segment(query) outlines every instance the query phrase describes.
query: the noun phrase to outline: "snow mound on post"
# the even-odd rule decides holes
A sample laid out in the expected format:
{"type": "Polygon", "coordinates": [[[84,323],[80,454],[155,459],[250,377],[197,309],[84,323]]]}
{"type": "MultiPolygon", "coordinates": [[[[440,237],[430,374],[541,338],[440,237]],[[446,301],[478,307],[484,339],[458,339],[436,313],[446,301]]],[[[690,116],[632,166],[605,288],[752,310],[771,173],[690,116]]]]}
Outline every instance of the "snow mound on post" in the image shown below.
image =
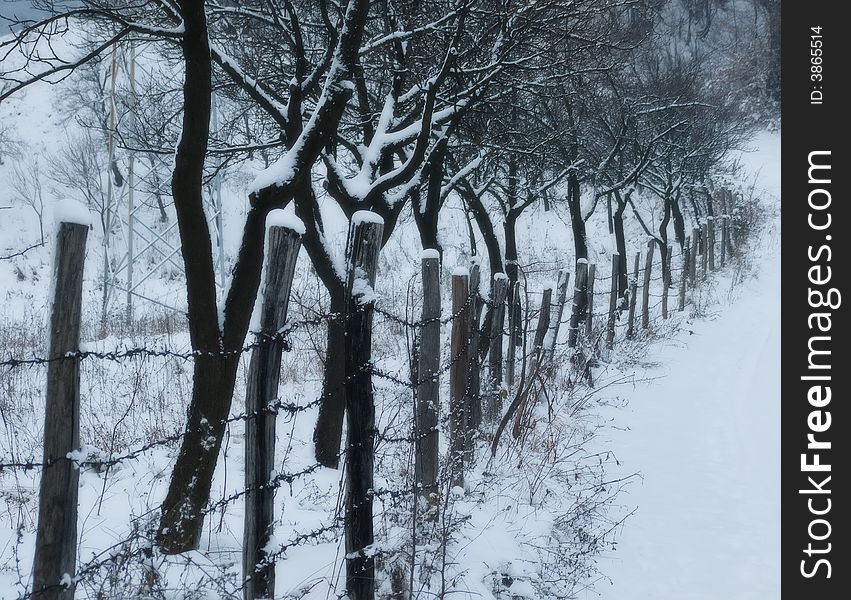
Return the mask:
{"type": "Polygon", "coordinates": [[[493,275],[493,279],[496,280],[508,280],[509,278],[507,274],[503,272],[498,272],[493,275]]]}
{"type": "Polygon", "coordinates": [[[469,277],[469,268],[461,266],[456,266],[452,273],[453,277],[457,276],[462,277],[469,277]]]}
{"type": "Polygon", "coordinates": [[[588,260],[585,258],[580,258],[576,260],[577,264],[588,264],[588,260]]]}
{"type": "Polygon", "coordinates": [[[266,228],[277,227],[283,227],[294,231],[300,235],[304,235],[306,230],[304,223],[295,215],[282,209],[274,209],[269,212],[266,219],[266,228]]]}
{"type": "Polygon", "coordinates": [[[423,249],[421,255],[421,259],[439,259],[440,255],[438,250],[434,249],[423,249]]]}
{"type": "Polygon", "coordinates": [[[357,224],[366,222],[384,225],[384,220],[381,216],[374,212],[366,210],[356,211],[352,216],[351,221],[352,224],[357,224]]]}
{"type": "Polygon", "coordinates": [[[557,286],[557,282],[553,280],[545,280],[543,283],[543,289],[544,291],[549,290],[554,290],[557,286]]]}
{"type": "Polygon", "coordinates": [[[72,223],[87,226],[91,226],[92,222],[91,214],[87,206],[76,200],[69,198],[65,198],[56,203],[53,210],[54,222],[57,227],[62,223],[72,223]]]}

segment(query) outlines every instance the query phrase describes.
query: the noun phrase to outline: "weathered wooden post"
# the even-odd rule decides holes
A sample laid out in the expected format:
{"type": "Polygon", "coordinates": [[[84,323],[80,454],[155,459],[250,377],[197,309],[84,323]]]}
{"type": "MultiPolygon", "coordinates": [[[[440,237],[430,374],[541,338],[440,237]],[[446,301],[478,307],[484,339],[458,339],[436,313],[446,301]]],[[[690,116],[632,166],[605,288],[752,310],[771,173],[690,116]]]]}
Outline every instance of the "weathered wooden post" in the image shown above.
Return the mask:
{"type": "Polygon", "coordinates": [[[422,252],[423,307],[421,317],[422,323],[418,359],[418,373],[415,458],[415,480],[420,495],[432,506],[436,506],[439,498],[438,480],[439,440],[438,424],[439,410],[439,374],[441,305],[440,292],[440,256],[437,250],[429,249],[422,252]]]}
{"type": "Polygon", "coordinates": [[[617,252],[612,254],[611,284],[609,310],[607,328],[606,348],[612,349],[614,345],[615,334],[616,316],[618,304],[618,282],[620,274],[620,256],[617,252]]]}
{"type": "Polygon", "coordinates": [[[643,330],[649,328],[649,313],[650,287],[654,249],[654,241],[651,239],[648,243],[648,247],[645,262],[643,285],[642,325],[643,330]]]}
{"type": "Polygon", "coordinates": [[[702,278],[705,280],[708,276],[708,266],[709,246],[708,221],[703,223],[701,230],[701,248],[702,246],[701,262],[702,278]]]}
{"type": "Polygon", "coordinates": [[[553,289],[550,283],[543,291],[541,305],[533,343],[533,355],[535,363],[540,363],[543,358],[545,337],[549,329],[552,309],[552,299],[553,289]]]}
{"type": "Polygon", "coordinates": [[[630,283],[629,294],[628,325],[626,335],[627,339],[632,339],[635,334],[635,328],[634,328],[637,299],[637,289],[641,255],[640,252],[635,254],[634,263],[633,276],[630,283]]]}
{"type": "Polygon", "coordinates": [[[587,307],[587,286],[588,264],[586,259],[578,259],[576,263],[576,272],[571,317],[569,325],[568,340],[568,346],[572,348],[576,346],[578,340],[579,328],[583,314],[587,307]]]}
{"type": "Polygon", "coordinates": [[[347,269],[344,352],[347,431],[345,520],[346,554],[346,587],[351,600],[373,600],[375,595],[375,572],[374,555],[367,550],[374,543],[373,518],[375,412],[370,364],[375,281],[384,223],[380,216],[370,211],[358,211],[352,216],[347,247],[347,269]]]}
{"type": "Polygon", "coordinates": [[[715,271],[715,245],[716,240],[715,229],[715,219],[711,216],[707,218],[707,233],[708,253],[709,271],[715,271]]]}
{"type": "Polygon", "coordinates": [[[668,309],[669,287],[671,283],[672,257],[672,247],[667,245],[665,259],[667,262],[667,268],[663,265],[662,271],[663,273],[661,306],[663,319],[668,319],[668,309]]]}
{"type": "Polygon", "coordinates": [[[509,281],[508,276],[503,273],[496,273],[493,277],[492,291],[493,317],[489,334],[490,338],[489,361],[489,392],[487,398],[486,412],[485,417],[488,423],[494,423],[502,411],[502,394],[503,326],[505,318],[505,302],[509,281]]]}
{"type": "Polygon", "coordinates": [[[277,400],[284,340],[275,335],[286,325],[289,299],[304,227],[296,217],[288,215],[281,210],[272,210],[267,218],[268,236],[265,272],[265,283],[262,291],[259,330],[255,337],[256,347],[252,349],[247,378],[245,440],[245,495],[243,554],[244,600],[273,598],[275,594],[275,563],[267,558],[267,547],[274,530],[274,488],[269,485],[275,465],[275,438],[276,412],[267,408],[277,400]]]}
{"type": "Polygon", "coordinates": [[[678,310],[681,312],[685,310],[686,286],[689,275],[692,248],[691,250],[691,238],[686,238],[683,249],[682,264],[682,269],[679,288],[679,297],[678,310]]]}
{"type": "MultiPolygon", "coordinates": [[[[544,343],[549,327],[551,315],[552,296],[553,290],[552,286],[546,286],[543,291],[540,309],[532,347],[531,358],[528,365],[528,372],[527,377],[531,380],[542,366],[545,350],[544,343]]],[[[517,410],[512,434],[514,438],[518,438],[520,435],[524,417],[528,403],[528,397],[524,397],[517,410]]]]}
{"type": "Polygon", "coordinates": [[[593,325],[594,299],[594,293],[596,274],[596,265],[592,263],[588,265],[587,282],[587,304],[585,326],[586,324],[586,336],[590,338],[592,333],[593,325]]]}
{"type": "Polygon", "coordinates": [[[729,234],[728,226],[729,218],[726,214],[721,217],[721,243],[720,247],[721,251],[720,258],[720,264],[722,268],[726,266],[726,257],[728,256],[729,234]]]}
{"type": "Polygon", "coordinates": [[[479,293],[480,281],[480,265],[474,261],[470,268],[469,291],[471,296],[469,300],[470,304],[468,324],[469,328],[468,337],[468,360],[467,381],[465,397],[465,465],[473,462],[474,452],[475,434],[482,422],[482,409],[480,392],[481,388],[481,380],[479,351],[480,321],[483,304],[479,293]]]}
{"type": "Polygon", "coordinates": [[[738,227],[736,217],[736,195],[730,190],[728,198],[728,213],[730,220],[729,243],[729,247],[732,255],[733,250],[738,244],[738,227]]]}
{"type": "Polygon", "coordinates": [[[700,236],[700,228],[696,225],[692,231],[691,241],[692,243],[689,270],[689,277],[692,288],[696,285],[697,275],[697,257],[701,249],[700,248],[701,241],[700,236]]]}
{"type": "Polygon", "coordinates": [[[469,282],[470,278],[469,269],[457,266],[452,275],[452,312],[453,316],[450,345],[450,421],[449,460],[451,486],[464,487],[464,465],[465,443],[467,424],[466,403],[469,363],[469,344],[471,307],[469,282]]]}
{"type": "Polygon", "coordinates": [[[564,309],[567,298],[567,292],[570,279],[570,272],[564,270],[560,270],[558,275],[557,290],[555,313],[550,320],[550,324],[545,344],[548,360],[553,360],[558,336],[560,330],[561,322],[564,316],[564,309]]]}
{"type": "Polygon", "coordinates": [[[51,302],[49,356],[53,359],[47,369],[43,459],[44,466],[39,487],[39,507],[33,570],[33,596],[40,599],[57,600],[70,600],[74,598],[77,533],[79,466],[69,455],[80,448],[79,429],[79,359],[72,354],[79,352],[83,275],[87,234],[91,222],[88,209],[71,199],[60,202],[55,214],[58,225],[53,267],[53,290],[51,302]]]}
{"type": "Polygon", "coordinates": [[[516,332],[521,329],[517,322],[520,312],[518,309],[520,286],[519,282],[513,283],[513,290],[509,297],[508,309],[509,313],[508,320],[508,347],[506,359],[506,383],[509,390],[513,388],[515,376],[516,360],[516,332]]]}

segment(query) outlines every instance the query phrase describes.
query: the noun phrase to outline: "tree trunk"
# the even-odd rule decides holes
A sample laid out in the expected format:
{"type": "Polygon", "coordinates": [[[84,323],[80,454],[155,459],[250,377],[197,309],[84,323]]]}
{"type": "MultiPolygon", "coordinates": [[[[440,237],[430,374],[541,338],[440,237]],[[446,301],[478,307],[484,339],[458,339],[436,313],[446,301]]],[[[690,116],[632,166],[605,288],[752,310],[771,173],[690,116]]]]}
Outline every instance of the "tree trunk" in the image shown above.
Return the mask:
{"type": "Polygon", "coordinates": [[[568,177],[568,204],[575,251],[575,259],[587,259],[587,238],[584,219],[581,210],[580,186],[576,173],[572,171],[568,177]]]}
{"type": "Polygon", "coordinates": [[[185,64],[183,128],[176,154],[172,182],[172,190],[180,233],[186,277],[190,337],[193,349],[199,352],[194,361],[192,394],[186,431],[163,506],[157,541],[165,554],[179,553],[196,547],[200,540],[203,517],[201,511],[208,498],[212,472],[221,442],[222,420],[227,415],[234,383],[237,357],[222,357],[210,234],[203,208],[202,179],[209,130],[212,73],[204,1],[185,2],[180,6],[185,28],[182,43],[185,64]],[[208,437],[215,440],[212,445],[201,443],[208,437]]]}
{"type": "Polygon", "coordinates": [[[318,416],[313,438],[316,460],[324,466],[336,469],[339,465],[345,406],[345,370],[343,361],[339,359],[339,349],[343,347],[345,342],[345,323],[342,317],[346,304],[343,286],[335,286],[329,291],[331,296],[330,307],[332,316],[328,323],[322,395],[318,416]]]}

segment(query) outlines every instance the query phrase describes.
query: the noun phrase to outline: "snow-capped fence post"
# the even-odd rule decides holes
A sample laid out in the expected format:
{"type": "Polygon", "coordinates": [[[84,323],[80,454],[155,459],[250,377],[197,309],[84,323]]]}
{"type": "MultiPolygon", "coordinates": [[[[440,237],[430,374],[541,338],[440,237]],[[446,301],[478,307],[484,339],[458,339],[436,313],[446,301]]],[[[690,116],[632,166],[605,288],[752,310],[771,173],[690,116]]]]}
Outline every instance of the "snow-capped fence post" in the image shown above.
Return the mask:
{"type": "Polygon", "coordinates": [[[508,311],[508,346],[506,360],[506,383],[509,390],[511,390],[514,384],[516,363],[516,351],[517,345],[516,340],[517,332],[519,328],[517,323],[520,311],[518,309],[520,286],[519,282],[514,282],[512,292],[509,296],[508,311]]]}
{"type": "Polygon", "coordinates": [[[714,272],[716,268],[715,261],[715,247],[716,243],[715,226],[715,219],[711,216],[707,218],[707,227],[708,231],[707,235],[708,249],[708,256],[709,270],[714,272]]]}
{"type": "Polygon", "coordinates": [[[645,259],[645,264],[643,284],[642,327],[643,330],[649,328],[649,314],[650,288],[652,269],[654,250],[654,240],[650,240],[648,243],[647,253],[645,259]]]}
{"type": "Polygon", "coordinates": [[[431,506],[436,506],[439,496],[439,491],[437,486],[439,437],[437,428],[439,411],[439,376],[441,304],[440,289],[440,262],[438,250],[425,250],[422,254],[423,305],[421,317],[422,322],[418,358],[418,378],[415,441],[415,475],[417,488],[420,494],[431,506]]]}
{"type": "Polygon", "coordinates": [[[588,265],[587,282],[587,304],[585,325],[586,327],[586,336],[590,337],[592,332],[593,326],[594,298],[595,281],[596,277],[596,264],[592,263],[588,265]]]}
{"type": "Polygon", "coordinates": [[[728,246],[729,242],[728,231],[728,217],[726,214],[721,217],[721,238],[720,251],[721,249],[720,258],[720,265],[723,269],[726,264],[726,258],[728,254],[728,246]]]}
{"type": "Polygon", "coordinates": [[[275,562],[267,558],[267,546],[274,530],[274,486],[269,485],[275,463],[275,436],[276,412],[268,408],[277,400],[284,340],[277,335],[286,324],[288,305],[304,226],[295,218],[277,210],[271,212],[267,219],[268,234],[264,287],[262,291],[259,328],[249,362],[246,393],[246,411],[249,416],[245,423],[245,495],[243,554],[244,599],[271,598],[275,596],[275,562]]]}
{"type": "Polygon", "coordinates": [[[346,414],[348,437],[346,460],[345,533],[346,543],[346,590],[352,600],[373,600],[375,595],[375,559],[369,548],[374,543],[373,516],[375,411],[370,363],[375,279],[384,223],[381,217],[369,211],[358,211],[352,216],[347,247],[347,272],[344,356],[346,383],[346,414]]]}
{"type": "Polygon", "coordinates": [[[482,416],[481,395],[481,380],[479,350],[479,338],[480,334],[479,325],[483,305],[480,294],[480,265],[474,261],[470,269],[469,288],[470,300],[468,324],[469,328],[468,337],[468,362],[465,407],[465,464],[472,463],[473,458],[475,434],[481,424],[482,416]]]}
{"type": "Polygon", "coordinates": [[[633,339],[635,331],[634,327],[637,298],[637,290],[641,252],[635,253],[634,262],[633,276],[630,282],[629,295],[628,323],[626,335],[627,339],[633,339]]]}
{"type": "Polygon", "coordinates": [[[708,221],[702,224],[701,231],[701,269],[702,279],[707,279],[708,275],[708,257],[709,253],[708,248],[709,244],[708,225],[708,221]]]}
{"type": "Polygon", "coordinates": [[[667,270],[663,264],[662,273],[663,273],[661,306],[663,319],[668,319],[669,315],[668,310],[669,288],[671,284],[672,254],[672,247],[667,245],[666,255],[664,259],[667,261],[667,270]]]}
{"type": "Polygon", "coordinates": [[[503,325],[505,317],[505,302],[509,281],[508,277],[503,273],[496,273],[493,277],[492,292],[493,318],[489,335],[489,363],[488,370],[489,378],[488,391],[485,409],[485,418],[488,423],[494,423],[502,411],[502,393],[503,325]]]}
{"type": "Polygon", "coordinates": [[[545,343],[547,352],[548,360],[552,361],[554,356],[556,346],[567,297],[567,292],[570,279],[570,272],[565,270],[560,270],[558,276],[556,305],[556,312],[550,320],[550,325],[547,339],[545,343]]]}
{"type": "Polygon", "coordinates": [[[576,265],[576,272],[571,317],[569,325],[568,341],[568,345],[571,349],[576,346],[578,338],[580,322],[584,311],[587,307],[587,286],[588,264],[586,259],[578,259],[576,265]]]}
{"type": "Polygon", "coordinates": [[[611,350],[614,345],[616,317],[618,302],[618,287],[620,260],[620,255],[617,253],[612,253],[611,284],[607,330],[606,347],[611,350]]]}
{"type": "Polygon", "coordinates": [[[691,245],[691,238],[687,237],[685,241],[683,249],[681,278],[679,284],[679,295],[678,310],[681,312],[685,310],[686,286],[690,271],[691,254],[692,250],[691,245]]]}
{"type": "Polygon", "coordinates": [[[700,237],[700,228],[696,225],[692,231],[691,241],[692,243],[689,270],[689,277],[692,289],[696,285],[697,275],[697,256],[699,252],[701,240],[700,237]]]}
{"type": "Polygon", "coordinates": [[[459,267],[452,273],[452,324],[450,346],[450,432],[449,448],[450,478],[452,487],[464,487],[464,460],[467,423],[466,403],[469,363],[469,351],[470,319],[472,302],[470,296],[470,275],[468,269],[459,267]]]}
{"type": "Polygon", "coordinates": [[[73,355],[79,351],[83,276],[86,242],[90,221],[87,208],[67,199],[61,203],[56,212],[58,227],[54,254],[52,306],[50,320],[49,356],[58,359],[49,362],[47,370],[43,458],[44,467],[39,485],[39,508],[33,569],[33,592],[36,597],[51,600],[71,600],[74,595],[74,579],[76,558],[79,464],[73,456],[80,449],[79,428],[80,419],[79,358],[73,355]]]}

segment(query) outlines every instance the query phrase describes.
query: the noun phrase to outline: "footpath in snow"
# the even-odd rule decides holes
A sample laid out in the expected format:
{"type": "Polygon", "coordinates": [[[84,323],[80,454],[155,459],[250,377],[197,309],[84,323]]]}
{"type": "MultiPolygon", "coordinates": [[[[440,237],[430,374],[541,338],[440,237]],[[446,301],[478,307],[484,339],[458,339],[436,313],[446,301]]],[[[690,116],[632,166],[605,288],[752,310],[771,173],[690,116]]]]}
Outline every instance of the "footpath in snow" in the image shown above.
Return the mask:
{"type": "MultiPolygon", "coordinates": [[[[676,339],[653,352],[647,360],[660,366],[636,375],[655,379],[626,393],[630,404],[612,416],[619,429],[612,432],[609,445],[621,463],[624,474],[641,473],[622,495],[622,504],[636,512],[625,522],[617,548],[600,561],[601,570],[612,579],[612,585],[602,582],[586,597],[607,600],[770,600],[779,597],[780,511],[779,489],[780,479],[780,266],[779,233],[768,233],[760,250],[760,276],[745,282],[732,302],[726,302],[724,287],[717,291],[721,304],[711,308],[712,317],[685,326],[676,339]]],[[[777,207],[779,170],[779,136],[766,134],[757,141],[762,151],[744,158],[759,176],[758,184],[765,192],[766,203],[777,207]]]]}

